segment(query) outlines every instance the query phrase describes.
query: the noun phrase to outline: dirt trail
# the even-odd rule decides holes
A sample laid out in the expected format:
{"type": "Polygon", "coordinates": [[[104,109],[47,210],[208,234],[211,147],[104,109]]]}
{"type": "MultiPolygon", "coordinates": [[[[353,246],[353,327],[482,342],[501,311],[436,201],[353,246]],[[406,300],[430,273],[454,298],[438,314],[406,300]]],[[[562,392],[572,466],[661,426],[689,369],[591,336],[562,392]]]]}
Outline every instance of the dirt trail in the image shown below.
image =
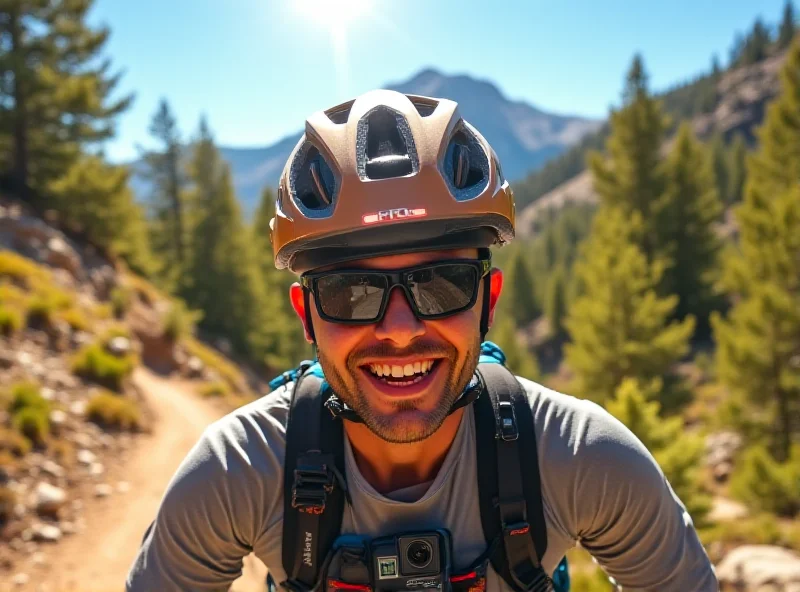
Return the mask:
{"type": "MultiPolygon", "coordinates": [[[[31,592],[123,592],[125,579],[145,531],[154,516],[166,486],[188,451],[195,444],[204,428],[221,416],[222,412],[210,403],[199,398],[186,384],[163,378],[141,367],[133,375],[156,418],[152,435],[141,439],[125,468],[124,479],[130,483],[130,492],[116,493],[108,500],[87,502],[85,514],[86,528],[84,532],[66,537],[53,551],[47,574],[31,572],[31,592]]],[[[245,573],[231,589],[237,592],[262,592],[265,574],[264,565],[250,557],[245,561],[245,573]]]]}

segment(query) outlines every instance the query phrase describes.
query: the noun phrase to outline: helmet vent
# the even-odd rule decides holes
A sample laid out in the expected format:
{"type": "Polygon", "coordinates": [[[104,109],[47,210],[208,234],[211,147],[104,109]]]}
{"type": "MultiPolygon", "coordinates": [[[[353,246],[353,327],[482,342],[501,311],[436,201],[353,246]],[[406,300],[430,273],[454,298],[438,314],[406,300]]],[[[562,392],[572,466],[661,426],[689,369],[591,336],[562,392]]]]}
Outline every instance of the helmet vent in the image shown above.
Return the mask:
{"type": "Polygon", "coordinates": [[[442,168],[446,179],[456,199],[463,200],[474,198],[487,186],[489,174],[489,163],[488,158],[481,144],[468,125],[462,123],[450,139],[445,155],[442,168]]]}
{"type": "Polygon", "coordinates": [[[293,172],[293,180],[292,189],[294,198],[305,212],[312,212],[326,210],[334,203],[336,188],[336,180],[333,172],[326,160],[316,147],[308,144],[306,149],[300,153],[293,172]]]}
{"type": "Polygon", "coordinates": [[[413,174],[418,168],[417,158],[412,136],[406,120],[396,112],[386,107],[378,107],[365,116],[359,123],[357,135],[357,148],[359,173],[362,179],[377,180],[407,176],[413,174]]]}
{"type": "Polygon", "coordinates": [[[423,117],[427,117],[433,113],[438,105],[438,101],[432,100],[427,100],[422,98],[416,97],[411,98],[412,103],[422,118],[423,117]]]}
{"type": "Polygon", "coordinates": [[[333,108],[329,109],[324,112],[333,123],[338,124],[345,124],[349,118],[350,112],[355,101],[353,100],[333,108]]]}

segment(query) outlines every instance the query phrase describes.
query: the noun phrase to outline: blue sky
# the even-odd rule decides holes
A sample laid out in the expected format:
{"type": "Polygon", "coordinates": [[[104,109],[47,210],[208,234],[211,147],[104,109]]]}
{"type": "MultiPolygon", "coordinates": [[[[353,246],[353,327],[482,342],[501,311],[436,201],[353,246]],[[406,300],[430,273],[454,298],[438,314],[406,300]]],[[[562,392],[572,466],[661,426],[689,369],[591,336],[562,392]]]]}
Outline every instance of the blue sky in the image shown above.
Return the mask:
{"type": "Polygon", "coordinates": [[[604,3],[590,0],[370,0],[368,10],[347,25],[344,36],[331,34],[331,27],[299,10],[298,2],[310,0],[97,0],[90,21],[107,23],[113,31],[106,50],[116,67],[125,71],[119,88],[137,94],[133,107],[119,119],[117,138],[106,146],[107,155],[117,162],[137,156],[136,145],[150,146],[146,127],[162,96],[170,101],[185,137],[193,134],[201,114],[206,113],[218,142],[230,146],[266,146],[301,128],[307,115],[389,82],[405,80],[423,68],[431,66],[449,74],[464,73],[495,82],[510,99],[524,100],[547,111],[602,117],[619,98],[623,76],[635,51],[642,52],[654,89],[662,89],[707,68],[715,52],[725,64],[736,31],[744,32],[760,14],[769,24],[779,21],[784,0],[610,0],[604,3]]]}

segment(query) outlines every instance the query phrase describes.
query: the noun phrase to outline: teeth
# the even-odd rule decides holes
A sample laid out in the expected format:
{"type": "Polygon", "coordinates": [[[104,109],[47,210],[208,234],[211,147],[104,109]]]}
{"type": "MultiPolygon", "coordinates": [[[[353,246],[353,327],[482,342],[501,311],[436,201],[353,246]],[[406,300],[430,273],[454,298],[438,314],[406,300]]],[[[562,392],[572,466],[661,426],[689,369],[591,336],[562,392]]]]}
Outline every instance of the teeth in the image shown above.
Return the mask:
{"type": "MultiPolygon", "coordinates": [[[[407,364],[403,366],[371,363],[369,367],[372,373],[379,377],[388,377],[390,376],[394,378],[413,377],[416,375],[424,375],[432,369],[433,364],[433,360],[425,360],[407,364]]],[[[423,376],[416,376],[417,379],[423,376]]]]}
{"type": "Polygon", "coordinates": [[[391,373],[392,377],[397,378],[403,377],[404,373],[403,374],[403,369],[402,367],[397,365],[393,365],[391,368],[391,373]]]}
{"type": "Polygon", "coordinates": [[[414,373],[414,366],[411,364],[406,364],[403,368],[403,372],[405,376],[412,376],[414,373]]]}
{"type": "Polygon", "coordinates": [[[383,376],[390,376],[391,374],[391,368],[387,365],[383,365],[383,376]]]}
{"type": "Polygon", "coordinates": [[[422,371],[421,368],[421,364],[420,362],[416,362],[414,365],[414,370],[413,368],[414,373],[419,373],[422,371]]]}

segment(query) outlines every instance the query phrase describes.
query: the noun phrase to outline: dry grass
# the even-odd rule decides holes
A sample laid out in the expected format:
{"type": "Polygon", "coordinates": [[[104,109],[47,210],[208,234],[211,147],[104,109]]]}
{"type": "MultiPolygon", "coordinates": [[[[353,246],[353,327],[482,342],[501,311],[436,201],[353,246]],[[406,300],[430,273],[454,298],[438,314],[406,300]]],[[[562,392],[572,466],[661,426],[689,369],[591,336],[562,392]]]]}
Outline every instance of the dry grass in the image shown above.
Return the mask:
{"type": "Polygon", "coordinates": [[[203,362],[205,366],[212,369],[219,374],[221,378],[225,381],[233,392],[238,395],[251,396],[252,394],[245,377],[241,370],[237,366],[226,359],[211,348],[194,338],[190,337],[184,340],[184,344],[189,354],[196,356],[203,362]]]}
{"type": "Polygon", "coordinates": [[[86,412],[90,420],[107,429],[127,430],[136,431],[142,427],[140,411],[135,401],[124,396],[105,391],[96,394],[88,401],[86,412]]]}

